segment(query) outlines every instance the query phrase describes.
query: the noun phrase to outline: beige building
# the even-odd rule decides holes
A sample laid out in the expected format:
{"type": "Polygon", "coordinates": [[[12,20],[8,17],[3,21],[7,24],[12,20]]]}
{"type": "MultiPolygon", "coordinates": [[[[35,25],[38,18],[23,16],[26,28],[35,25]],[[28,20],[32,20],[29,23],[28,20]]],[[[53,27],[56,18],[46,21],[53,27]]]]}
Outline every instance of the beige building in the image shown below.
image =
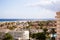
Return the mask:
{"type": "Polygon", "coordinates": [[[56,15],[57,27],[56,26],[57,29],[57,39],[55,40],[60,40],[60,12],[56,12],[57,17],[56,15]]]}

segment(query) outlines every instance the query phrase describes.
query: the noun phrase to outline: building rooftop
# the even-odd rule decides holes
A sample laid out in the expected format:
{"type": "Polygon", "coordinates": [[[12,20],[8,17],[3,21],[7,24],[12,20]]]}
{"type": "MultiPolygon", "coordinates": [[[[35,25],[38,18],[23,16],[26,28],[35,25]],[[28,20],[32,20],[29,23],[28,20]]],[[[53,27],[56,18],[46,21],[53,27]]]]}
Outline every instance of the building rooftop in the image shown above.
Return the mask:
{"type": "Polygon", "coordinates": [[[56,12],[57,15],[60,15],[60,12],[56,12]]]}

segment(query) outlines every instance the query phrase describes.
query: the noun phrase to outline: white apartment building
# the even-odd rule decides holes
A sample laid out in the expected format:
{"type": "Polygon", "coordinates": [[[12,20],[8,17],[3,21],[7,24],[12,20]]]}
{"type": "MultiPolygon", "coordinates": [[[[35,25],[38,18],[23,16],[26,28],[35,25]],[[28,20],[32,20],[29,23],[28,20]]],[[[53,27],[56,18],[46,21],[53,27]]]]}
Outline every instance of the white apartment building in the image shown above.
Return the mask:
{"type": "MultiPolygon", "coordinates": [[[[1,30],[0,31],[0,32],[4,34],[4,33],[8,33],[12,35],[14,39],[15,40],[29,40],[29,31],[27,30],[18,31],[10,30],[5,29],[7,30],[3,29],[1,30]]],[[[3,38],[3,36],[0,37],[3,38]]]]}
{"type": "Polygon", "coordinates": [[[27,30],[23,31],[25,30],[21,31],[9,31],[8,33],[12,35],[15,40],[29,40],[29,31],[27,30]]]}

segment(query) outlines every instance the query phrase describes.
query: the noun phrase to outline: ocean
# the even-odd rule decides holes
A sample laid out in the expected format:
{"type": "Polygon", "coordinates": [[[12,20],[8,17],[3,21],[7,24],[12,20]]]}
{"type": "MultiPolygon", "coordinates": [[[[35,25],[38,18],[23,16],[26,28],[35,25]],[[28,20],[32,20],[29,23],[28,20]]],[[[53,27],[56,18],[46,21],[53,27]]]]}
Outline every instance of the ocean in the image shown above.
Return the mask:
{"type": "Polygon", "coordinates": [[[56,20],[54,19],[0,19],[0,22],[9,21],[41,21],[52,20],[56,20]]]}

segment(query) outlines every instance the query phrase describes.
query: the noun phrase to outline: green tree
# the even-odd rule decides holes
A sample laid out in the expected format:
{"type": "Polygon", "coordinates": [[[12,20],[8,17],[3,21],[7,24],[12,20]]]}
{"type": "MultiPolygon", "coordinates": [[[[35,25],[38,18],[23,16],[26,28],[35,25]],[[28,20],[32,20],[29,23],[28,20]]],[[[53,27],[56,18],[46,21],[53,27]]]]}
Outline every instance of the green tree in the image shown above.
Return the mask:
{"type": "Polygon", "coordinates": [[[44,33],[42,32],[43,33],[38,33],[32,34],[32,38],[35,38],[37,40],[46,40],[46,37],[44,33]]]}
{"type": "Polygon", "coordinates": [[[52,28],[50,33],[53,34],[57,33],[56,32],[54,28],[52,28]]]}
{"type": "Polygon", "coordinates": [[[9,33],[8,34],[7,32],[4,36],[3,40],[13,40],[12,34],[11,36],[9,33]]]}
{"type": "Polygon", "coordinates": [[[13,27],[8,27],[8,29],[13,30],[15,28],[13,27]]]}
{"type": "Polygon", "coordinates": [[[45,28],[43,29],[43,30],[46,35],[48,30],[49,29],[45,28]]]}
{"type": "Polygon", "coordinates": [[[37,33],[36,35],[36,39],[41,40],[46,40],[46,37],[44,33],[37,33]]]}
{"type": "MultiPolygon", "coordinates": [[[[56,33],[55,29],[53,27],[50,33],[53,35],[57,34],[56,33]]],[[[54,35],[51,39],[51,40],[55,40],[55,39],[54,35]]]]}

